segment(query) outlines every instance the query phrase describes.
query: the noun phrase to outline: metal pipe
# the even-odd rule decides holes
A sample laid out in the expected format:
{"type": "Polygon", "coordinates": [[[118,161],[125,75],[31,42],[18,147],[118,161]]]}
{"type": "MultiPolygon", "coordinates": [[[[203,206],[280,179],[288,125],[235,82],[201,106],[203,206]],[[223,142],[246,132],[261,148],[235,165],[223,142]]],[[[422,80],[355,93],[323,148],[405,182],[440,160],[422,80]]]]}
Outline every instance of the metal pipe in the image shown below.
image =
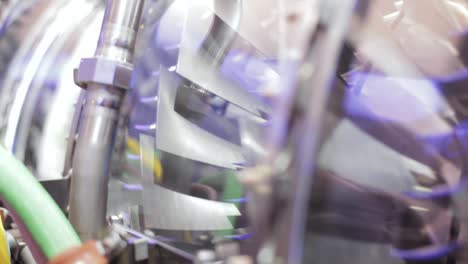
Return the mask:
{"type": "Polygon", "coordinates": [[[104,98],[113,97],[114,100],[107,100],[119,106],[122,92],[99,84],[95,84],[88,88],[87,100],[83,110],[73,162],[73,171],[71,179],[70,208],[69,218],[82,240],[101,237],[104,233],[106,224],[105,220],[107,204],[107,188],[110,156],[112,151],[113,138],[115,133],[118,116],[118,109],[107,107],[98,102],[103,102],[104,98]]]}
{"type": "MultiPolygon", "coordinates": [[[[105,83],[99,82],[106,78],[97,78],[96,81],[89,80],[85,85],[87,89],[87,95],[80,121],[77,141],[72,164],[72,169],[69,218],[82,240],[101,238],[105,235],[106,226],[107,193],[110,162],[116,131],[120,105],[127,87],[118,87],[113,82],[105,83]]],[[[118,65],[131,66],[134,51],[135,41],[143,6],[144,0],[108,0],[97,49],[95,55],[96,60],[104,59],[118,65]]],[[[94,73],[96,75],[109,73],[102,70],[94,73]]],[[[116,70],[113,80],[121,78],[116,70]]],[[[80,70],[86,73],[86,69],[81,69],[84,64],[80,64],[80,70]]]]}
{"type": "Polygon", "coordinates": [[[98,57],[105,57],[108,59],[112,59],[123,62],[132,63],[133,56],[135,45],[136,37],[142,12],[143,4],[144,0],[107,0],[105,15],[102,26],[97,49],[95,55],[98,57]]]}

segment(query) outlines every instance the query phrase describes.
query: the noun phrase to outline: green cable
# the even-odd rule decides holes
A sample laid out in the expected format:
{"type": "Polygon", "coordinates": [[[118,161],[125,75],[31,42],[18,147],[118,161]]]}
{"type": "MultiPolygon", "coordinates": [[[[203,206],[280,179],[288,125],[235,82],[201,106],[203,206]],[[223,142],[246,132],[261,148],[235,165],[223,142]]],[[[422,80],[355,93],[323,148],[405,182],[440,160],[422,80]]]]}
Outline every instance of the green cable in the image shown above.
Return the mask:
{"type": "Polygon", "coordinates": [[[33,176],[25,166],[6,150],[0,146],[0,196],[10,205],[23,221],[35,241],[39,246],[47,258],[50,259],[70,248],[81,245],[81,241],[65,216],[47,192],[33,176]]]}

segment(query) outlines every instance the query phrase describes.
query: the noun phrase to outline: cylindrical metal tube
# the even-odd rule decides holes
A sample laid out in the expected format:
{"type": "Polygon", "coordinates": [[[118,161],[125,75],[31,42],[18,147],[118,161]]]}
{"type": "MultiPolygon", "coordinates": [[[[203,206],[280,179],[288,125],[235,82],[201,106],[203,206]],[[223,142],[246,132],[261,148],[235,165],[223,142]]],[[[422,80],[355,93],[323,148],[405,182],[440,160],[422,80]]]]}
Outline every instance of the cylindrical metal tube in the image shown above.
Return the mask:
{"type": "MultiPolygon", "coordinates": [[[[102,238],[106,230],[106,216],[109,169],[121,100],[125,93],[124,89],[110,85],[106,85],[94,83],[88,83],[87,94],[79,124],[78,137],[73,158],[71,183],[69,219],[82,240],[102,238]]],[[[98,45],[95,56],[113,60],[117,63],[128,64],[132,62],[136,36],[142,11],[144,0],[108,0],[98,45]]]]}
{"type": "Polygon", "coordinates": [[[131,63],[133,58],[136,36],[138,29],[143,6],[143,0],[108,0],[105,13],[104,20],[102,26],[97,49],[95,55],[98,57],[107,57],[105,58],[131,63]]]}
{"type": "Polygon", "coordinates": [[[110,87],[94,84],[88,88],[88,94],[85,105],[83,110],[73,162],[73,171],[71,181],[70,206],[69,218],[82,240],[103,237],[106,224],[105,220],[107,203],[107,190],[109,167],[109,161],[111,154],[118,116],[118,110],[115,106],[119,105],[123,93],[110,87]]]}

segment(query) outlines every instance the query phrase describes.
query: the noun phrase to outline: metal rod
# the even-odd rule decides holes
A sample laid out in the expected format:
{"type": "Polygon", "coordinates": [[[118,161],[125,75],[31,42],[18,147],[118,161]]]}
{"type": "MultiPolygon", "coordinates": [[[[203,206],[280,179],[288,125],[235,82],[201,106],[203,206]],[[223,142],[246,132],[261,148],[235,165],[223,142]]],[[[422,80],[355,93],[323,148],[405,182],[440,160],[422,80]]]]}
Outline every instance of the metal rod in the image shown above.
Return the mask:
{"type": "MultiPolygon", "coordinates": [[[[69,218],[82,240],[102,238],[107,230],[106,225],[107,193],[110,162],[113,148],[119,114],[119,109],[122,99],[125,94],[125,89],[108,84],[102,84],[90,82],[87,86],[87,96],[79,124],[79,132],[72,164],[72,169],[69,218]]],[[[128,64],[132,63],[136,36],[143,8],[144,0],[108,0],[95,57],[114,61],[121,64],[128,64]]]]}
{"type": "Polygon", "coordinates": [[[124,62],[132,63],[135,43],[142,11],[144,0],[108,0],[107,2],[105,14],[102,26],[98,44],[95,55],[98,57],[105,57],[109,59],[113,59],[124,62]]]}

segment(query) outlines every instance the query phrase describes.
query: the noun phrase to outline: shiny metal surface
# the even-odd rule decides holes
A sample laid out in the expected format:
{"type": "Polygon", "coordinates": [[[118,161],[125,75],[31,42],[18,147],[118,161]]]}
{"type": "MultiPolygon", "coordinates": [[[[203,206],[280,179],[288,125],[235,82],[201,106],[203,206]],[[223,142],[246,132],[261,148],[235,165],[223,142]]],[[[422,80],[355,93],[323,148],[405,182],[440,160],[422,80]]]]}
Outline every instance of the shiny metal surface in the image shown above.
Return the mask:
{"type": "MultiPolygon", "coordinates": [[[[165,47],[175,47],[178,55],[169,60],[176,59],[178,66],[170,65],[164,56],[160,58],[156,57],[149,64],[161,63],[161,71],[158,66],[151,65],[156,73],[146,88],[159,87],[156,94],[149,96],[150,100],[142,99],[147,106],[157,105],[155,121],[148,117],[146,124],[136,124],[135,128],[143,133],[155,133],[157,149],[182,157],[212,165],[235,169],[240,167],[246,162],[240,145],[228,141],[236,141],[231,137],[223,140],[219,135],[208,130],[199,124],[218,123],[211,116],[218,116],[205,108],[211,104],[216,108],[217,101],[222,109],[224,103],[226,110],[224,116],[217,118],[229,120],[254,119],[257,124],[262,123],[268,114],[270,106],[259,98],[261,87],[268,79],[278,77],[274,70],[266,63],[260,61],[265,58],[250,43],[244,44],[245,40],[240,36],[227,23],[235,26],[240,23],[240,2],[236,1],[219,3],[215,1],[214,8],[223,15],[223,19],[213,14],[208,7],[201,4],[191,4],[187,7],[183,7],[180,0],[168,8],[166,15],[162,17],[160,29],[163,33],[175,18],[186,8],[188,13],[187,21],[195,21],[188,23],[177,21],[184,27],[183,31],[171,36],[162,35],[161,43],[172,42],[177,39],[181,39],[180,45],[162,45],[157,52],[166,53],[172,57],[171,50],[165,47]],[[216,96],[198,110],[205,115],[204,120],[196,120],[180,114],[177,109],[177,104],[192,104],[177,94],[186,93],[181,91],[197,91],[206,96],[216,96]],[[252,71],[252,79],[258,78],[250,90],[242,86],[237,79],[237,70],[252,71]],[[227,65],[234,64],[235,59],[239,64],[239,68],[235,67],[222,71],[219,64],[223,63],[227,65]],[[197,36],[202,43],[200,49],[192,52],[192,47],[197,45],[190,36],[197,36]],[[176,76],[180,74],[184,81],[178,81],[179,77],[171,77],[171,85],[167,79],[167,75],[176,76]],[[238,50],[247,54],[231,54],[238,50]],[[202,16],[206,17],[199,22],[198,17],[202,16]],[[221,34],[218,30],[229,31],[221,34]]],[[[148,60],[152,57],[148,56],[141,59],[148,60]]],[[[233,131],[228,133],[233,135],[238,132],[233,131]]],[[[248,144],[248,139],[243,142],[248,144]]]]}
{"type": "Polygon", "coordinates": [[[148,228],[175,230],[205,231],[208,230],[224,230],[233,228],[228,218],[230,216],[236,216],[240,215],[239,211],[233,204],[217,202],[182,194],[168,190],[156,185],[149,185],[144,194],[150,200],[143,200],[153,210],[145,214],[145,223],[148,228]],[[176,211],[172,208],[178,208],[179,211],[176,211]]]}
{"type": "Polygon", "coordinates": [[[156,148],[186,158],[226,168],[236,169],[247,161],[243,157],[241,147],[218,137],[206,131],[187,120],[174,111],[175,100],[178,89],[188,89],[180,86],[184,84],[178,80],[176,75],[162,68],[160,75],[157,116],[156,148]]]}
{"type": "Polygon", "coordinates": [[[87,95],[87,102],[83,110],[73,161],[73,171],[71,179],[70,202],[70,206],[69,219],[83,240],[100,237],[104,235],[106,224],[105,220],[107,203],[109,164],[110,153],[113,142],[118,115],[116,109],[89,103],[93,101],[102,99],[111,100],[119,104],[122,91],[106,92],[107,87],[94,84],[88,88],[87,95]],[[84,213],[88,213],[89,217],[82,217],[84,213]]]}
{"type": "Polygon", "coordinates": [[[133,69],[130,64],[123,64],[119,61],[98,57],[91,58],[83,59],[82,58],[79,68],[76,73],[75,79],[75,83],[76,83],[86,89],[88,83],[96,83],[115,87],[129,89],[131,82],[131,77],[133,69]]]}
{"type": "MultiPolygon", "coordinates": [[[[82,63],[84,76],[79,83],[88,89],[78,106],[70,138],[65,174],[73,174],[70,218],[84,239],[99,237],[105,229],[105,216],[110,217],[114,229],[130,237],[126,260],[149,259],[154,252],[161,262],[170,261],[153,244],[167,243],[178,255],[201,262],[203,253],[209,252],[206,262],[224,262],[232,254],[248,255],[244,262],[271,263],[453,264],[466,262],[468,224],[466,164],[467,114],[466,70],[467,60],[466,20],[467,14],[466,1],[452,0],[359,1],[301,0],[209,1],[160,0],[147,2],[141,24],[135,17],[143,4],[130,1],[112,1],[104,23],[99,46],[90,64],[82,63]],[[128,72],[122,83],[113,65],[130,68],[134,67],[132,83],[128,72]],[[98,59],[110,60],[110,67],[103,70],[96,67],[98,59]],[[228,254],[219,248],[234,248],[228,254]],[[137,30],[143,33],[135,40],[137,30]]],[[[34,142],[33,130],[24,129],[35,107],[27,103],[44,93],[40,88],[59,56],[42,56],[38,50],[32,57],[47,61],[16,68],[15,73],[36,72],[36,77],[0,95],[0,108],[10,112],[8,101],[16,102],[21,115],[7,118],[18,119],[17,131],[10,130],[10,142],[18,156],[24,142],[34,142]]],[[[66,110],[80,90],[68,98],[61,88],[53,107],[45,122],[49,137],[37,158],[41,174],[56,173],[62,164],[61,151],[46,151],[60,144],[51,136],[70,115],[66,110]]],[[[54,43],[68,43],[71,32],[46,43],[41,41],[39,33],[27,43],[31,49],[49,46],[48,52],[60,53],[54,43]]],[[[55,13],[50,13],[41,25],[46,26],[55,13]]],[[[14,77],[8,77],[8,84],[14,84],[14,77]]],[[[27,147],[23,156],[27,159],[30,152],[27,147]]],[[[28,62],[26,49],[21,57],[28,62]]],[[[33,112],[33,121],[42,124],[33,112]]]]}
{"type": "Polygon", "coordinates": [[[143,7],[144,1],[126,0],[108,1],[106,11],[95,56],[130,63],[132,62],[136,38],[140,21],[141,14],[143,7]]]}
{"type": "Polygon", "coordinates": [[[227,22],[222,21],[219,16],[215,16],[205,39],[201,45],[201,53],[208,57],[211,64],[213,65],[217,65],[223,61],[235,39],[237,34],[235,30],[239,29],[241,18],[243,12],[242,7],[242,0],[232,0],[228,1],[214,1],[214,9],[216,14],[223,11],[228,12],[224,18],[227,22]]]}
{"type": "MultiPolygon", "coordinates": [[[[78,136],[73,157],[70,199],[70,208],[69,219],[83,240],[102,237],[106,230],[107,205],[109,170],[121,102],[125,92],[120,85],[115,86],[114,80],[120,76],[111,76],[111,84],[107,85],[100,84],[93,78],[87,78],[87,93],[82,113],[80,117],[78,136]],[[90,215],[84,219],[84,215],[90,215]]],[[[97,59],[101,57],[124,65],[131,69],[131,64],[136,34],[138,28],[144,1],[110,0],[107,3],[96,54],[97,59]]],[[[92,76],[102,74],[107,74],[107,72],[96,71],[92,76]]],[[[80,67],[87,67],[87,64],[81,64],[80,67]]],[[[108,75],[103,78],[96,78],[108,80],[108,75]]],[[[86,72],[83,68],[82,72],[86,72]]]]}
{"type": "MultiPolygon", "coordinates": [[[[221,49],[226,49],[233,45],[234,39],[230,43],[218,44],[216,37],[228,37],[224,35],[216,36],[209,35],[217,32],[210,31],[206,33],[206,26],[200,25],[200,23],[187,23],[185,29],[181,42],[176,71],[181,75],[206,90],[260,117],[267,116],[271,111],[270,106],[254,95],[244,87],[229,79],[229,69],[223,71],[220,65],[228,52],[221,49]],[[193,37],[204,36],[206,34],[205,39],[201,40],[193,37]],[[199,50],[198,45],[201,45],[199,50]]],[[[226,31],[234,31],[217,16],[213,16],[213,20],[215,24],[221,24],[226,31]]],[[[200,15],[200,11],[196,10],[189,10],[188,19],[193,20],[200,15]]],[[[243,49],[248,50],[252,48],[248,42],[243,49]]],[[[235,33],[227,38],[235,38],[235,33]]],[[[237,41],[242,42],[242,40],[237,41]]]]}

